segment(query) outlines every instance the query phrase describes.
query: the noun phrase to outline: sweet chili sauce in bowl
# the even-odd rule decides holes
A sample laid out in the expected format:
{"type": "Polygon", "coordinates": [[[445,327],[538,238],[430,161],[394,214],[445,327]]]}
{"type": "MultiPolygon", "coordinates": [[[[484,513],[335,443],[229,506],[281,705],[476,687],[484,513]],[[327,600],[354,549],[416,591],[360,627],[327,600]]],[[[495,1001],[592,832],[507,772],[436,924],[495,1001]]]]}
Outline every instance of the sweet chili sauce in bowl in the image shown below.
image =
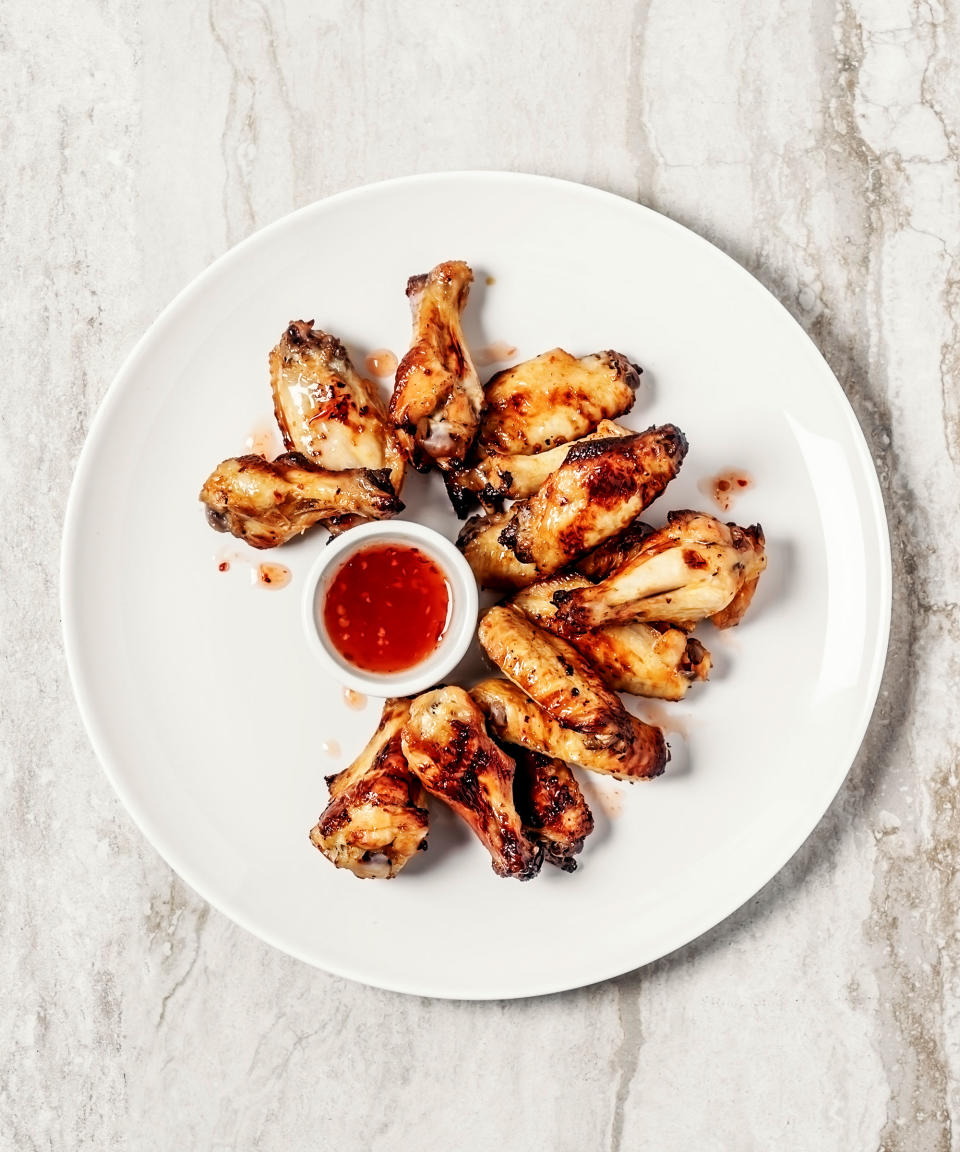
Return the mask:
{"type": "Polygon", "coordinates": [[[340,683],[371,696],[409,695],[437,683],[459,663],[474,635],[477,613],[477,587],[469,566],[451,542],[432,530],[412,522],[394,521],[367,524],[350,530],[323,550],[306,580],[303,607],[303,621],[307,639],[319,659],[340,683]]]}

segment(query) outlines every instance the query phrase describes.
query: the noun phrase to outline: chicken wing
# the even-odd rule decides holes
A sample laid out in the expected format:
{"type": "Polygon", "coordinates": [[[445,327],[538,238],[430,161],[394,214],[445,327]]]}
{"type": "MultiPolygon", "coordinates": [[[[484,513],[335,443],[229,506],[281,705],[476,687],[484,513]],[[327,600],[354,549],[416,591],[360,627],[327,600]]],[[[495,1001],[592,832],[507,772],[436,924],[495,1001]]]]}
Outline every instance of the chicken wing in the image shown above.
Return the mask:
{"type": "Polygon", "coordinates": [[[447,474],[448,490],[456,488],[459,498],[451,491],[451,501],[462,516],[476,499],[487,509],[498,510],[506,499],[520,499],[532,496],[562,463],[574,446],[593,440],[633,435],[629,430],[609,420],[602,420],[595,431],[569,444],[563,444],[536,454],[514,454],[494,453],[483,458],[474,465],[447,474]]]}
{"type": "Polygon", "coordinates": [[[639,551],[647,537],[655,530],[649,525],[639,520],[635,520],[620,533],[603,541],[599,546],[580,558],[575,565],[576,570],[593,583],[600,581],[625,564],[639,551]]]}
{"type": "Polygon", "coordinates": [[[543,847],[546,861],[568,872],[576,871],[577,863],[574,858],[582,849],[585,838],[592,832],[594,825],[593,817],[572,771],[560,760],[512,745],[508,752],[515,761],[514,800],[526,834],[543,847]]]}
{"type": "Polygon", "coordinates": [[[451,686],[425,693],[412,703],[410,717],[402,732],[402,748],[409,764],[429,793],[445,801],[473,830],[491,855],[493,869],[498,875],[526,880],[539,873],[544,852],[525,837],[513,799],[514,761],[499,748],[486,731],[483,714],[463,688],[451,686]]]}
{"type": "Polygon", "coordinates": [[[535,565],[521,563],[509,548],[500,543],[499,537],[509,520],[510,512],[505,512],[492,515],[479,515],[468,520],[461,530],[457,540],[457,546],[464,555],[481,587],[496,590],[509,591],[521,588],[535,580],[538,574],[535,565]]]}
{"type": "Polygon", "coordinates": [[[583,436],[591,431],[602,419],[615,417],[629,411],[633,404],[641,370],[620,353],[607,351],[577,359],[562,349],[557,348],[498,373],[487,384],[485,390],[486,407],[479,434],[480,447],[488,453],[535,454],[583,436]]]}
{"type": "Polygon", "coordinates": [[[387,470],[353,469],[333,472],[316,466],[300,453],[290,451],[271,462],[258,455],[248,455],[223,461],[204,483],[199,499],[207,506],[207,520],[218,531],[229,532],[258,549],[274,548],[316,524],[344,514],[353,514],[374,520],[397,513],[404,507],[394,493],[387,470]]]}
{"type": "Polygon", "coordinates": [[[624,749],[634,737],[633,718],[626,711],[618,694],[607,687],[590,661],[566,641],[538,627],[514,607],[499,605],[489,610],[480,622],[477,636],[486,653],[504,674],[562,726],[580,733],[588,747],[624,749]]]}
{"type": "Polygon", "coordinates": [[[560,590],[554,593],[557,627],[566,636],[625,621],[656,621],[688,626],[710,617],[718,627],[729,627],[738,623],[750,602],[761,572],[766,566],[763,532],[758,524],[748,528],[722,523],[713,517],[690,511],[670,512],[667,526],[649,536],[631,560],[599,583],[578,589],[560,590]]]}
{"type": "Polygon", "coordinates": [[[497,739],[507,744],[516,744],[588,770],[628,780],[651,778],[662,774],[669,756],[662,730],[631,717],[634,723],[634,741],[624,749],[590,747],[582,733],[563,727],[513,683],[502,679],[489,679],[471,689],[471,696],[486,715],[488,724],[497,739]]]}
{"type": "MultiPolygon", "coordinates": [[[[589,658],[609,688],[640,696],[677,700],[684,698],[691,684],[708,678],[711,665],[710,653],[701,643],[680,629],[665,625],[632,622],[624,624],[612,624],[596,630],[567,638],[572,645],[589,658]]],[[[576,575],[559,575],[535,582],[515,595],[510,602],[541,628],[552,631],[558,628],[553,593],[559,590],[573,590],[591,586],[589,579],[576,575]]]]}
{"type": "Polygon", "coordinates": [[[474,275],[469,266],[460,260],[438,264],[430,273],[409,278],[406,291],[413,313],[413,343],[398,366],[389,414],[408,450],[414,465],[423,472],[435,462],[443,466],[463,461],[475,437],[483,402],[483,391],[463,335],[460,319],[474,275]]]}
{"type": "Polygon", "coordinates": [[[684,434],[671,424],[626,437],[595,440],[576,446],[535,495],[514,505],[498,541],[512,550],[519,561],[534,564],[541,575],[552,574],[623,529],[662,492],[677,473],[688,449],[684,434]]]}
{"type": "Polygon", "coordinates": [[[393,878],[416,853],[427,848],[428,815],[426,794],[417,776],[408,768],[401,746],[401,731],[409,716],[410,702],[406,699],[393,698],[386,700],[377,730],[357,759],[345,770],[328,778],[330,802],[310,834],[311,841],[337,868],[347,868],[360,878],[393,878]]]}

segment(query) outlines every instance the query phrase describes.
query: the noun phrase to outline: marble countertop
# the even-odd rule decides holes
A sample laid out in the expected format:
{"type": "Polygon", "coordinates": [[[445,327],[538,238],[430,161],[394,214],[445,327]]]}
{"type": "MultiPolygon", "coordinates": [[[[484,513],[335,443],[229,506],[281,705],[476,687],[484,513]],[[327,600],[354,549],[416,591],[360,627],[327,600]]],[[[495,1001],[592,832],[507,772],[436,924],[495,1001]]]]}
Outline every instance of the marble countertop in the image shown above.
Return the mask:
{"type": "Polygon", "coordinates": [[[0,16],[1,391],[0,464],[7,521],[2,559],[2,869],[0,1147],[15,1149],[278,1149],[610,1149],[947,1150],[960,1140],[957,743],[960,402],[960,7],[931,0],[528,0],[524,3],[210,0],[210,4],[9,0],[0,16]],[[231,244],[294,208],[344,188],[402,173],[454,168],[513,168],[585,181],[641,201],[699,231],[740,261],[777,295],[820,346],[855,407],[874,454],[890,516],[895,574],[892,645],[880,702],[854,770],[821,824],[787,868],[731,919],[675,955],[618,980],[560,996],[508,1003],[447,1003],[399,996],[343,982],[280,954],[215,913],[176,878],[133,826],[98,766],[74,706],[61,648],[57,594],[60,530],[72,470],[97,403],[133,342],[176,291],[231,244]]]}

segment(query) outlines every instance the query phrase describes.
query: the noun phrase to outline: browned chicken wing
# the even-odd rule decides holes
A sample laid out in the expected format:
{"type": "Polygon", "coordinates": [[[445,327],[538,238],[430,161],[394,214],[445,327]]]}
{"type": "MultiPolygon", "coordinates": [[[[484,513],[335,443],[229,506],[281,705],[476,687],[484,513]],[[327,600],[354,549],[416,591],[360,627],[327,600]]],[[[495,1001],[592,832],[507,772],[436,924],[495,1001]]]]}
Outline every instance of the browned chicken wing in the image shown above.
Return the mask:
{"type": "Polygon", "coordinates": [[[641,371],[619,352],[607,351],[577,359],[562,349],[557,348],[496,374],[487,384],[485,390],[486,407],[478,438],[485,453],[535,454],[583,436],[591,431],[603,418],[612,418],[631,410],[641,371]]]}
{"type": "Polygon", "coordinates": [[[539,872],[543,854],[524,834],[513,800],[514,763],[487,734],[483,715],[469,695],[459,687],[451,686],[429,692],[415,699],[401,741],[410,767],[415,771],[427,790],[444,801],[471,827],[490,854],[494,871],[500,876],[530,879],[539,872]]]}
{"type": "Polygon", "coordinates": [[[290,452],[270,462],[258,455],[248,455],[223,461],[207,479],[200,493],[200,500],[206,505],[208,522],[219,531],[230,532],[259,550],[278,546],[316,524],[347,513],[376,520],[394,514],[404,507],[395,495],[385,470],[352,469],[344,471],[332,471],[316,466],[300,453],[290,452]]]}
{"type": "Polygon", "coordinates": [[[498,739],[507,744],[516,744],[588,770],[628,780],[651,778],[662,774],[669,756],[662,730],[631,717],[634,722],[634,741],[624,749],[592,747],[581,733],[563,727],[513,683],[502,679],[489,679],[471,689],[471,695],[486,715],[491,730],[498,739]]]}
{"type": "MultiPolygon", "coordinates": [[[[569,642],[590,659],[606,684],[613,689],[641,696],[673,700],[681,700],[695,681],[708,679],[711,663],[710,654],[700,642],[679,628],[638,622],[604,626],[597,630],[568,637],[569,642]]],[[[590,581],[579,575],[558,575],[535,582],[515,595],[510,602],[535,623],[549,631],[557,630],[556,606],[553,602],[553,592],[590,587],[590,581]]]]}
{"type": "Polygon", "coordinates": [[[409,716],[410,700],[394,698],[385,702],[378,729],[357,759],[345,770],[328,778],[330,802],[310,834],[311,841],[336,867],[348,869],[361,878],[393,878],[415,854],[427,848],[428,815],[426,794],[417,776],[408,768],[401,746],[401,731],[409,716]]]}
{"type": "Polygon", "coordinates": [[[589,441],[572,449],[563,464],[551,475],[535,495],[514,505],[498,542],[509,547],[523,564],[533,564],[541,575],[552,574],[622,530],[663,491],[677,473],[688,449],[684,434],[672,425],[663,425],[632,436],[589,441]]]}
{"type": "Polygon", "coordinates": [[[766,565],[763,532],[758,524],[745,529],[733,524],[723,524],[714,517],[690,511],[670,512],[667,526],[649,536],[631,559],[601,582],[587,587],[554,592],[557,626],[564,635],[573,635],[624,621],[658,621],[688,627],[707,617],[719,627],[729,627],[738,623],[749,604],[760,575],[766,565]]]}
{"type": "Polygon", "coordinates": [[[576,570],[593,583],[598,582],[626,564],[639,551],[647,537],[653,533],[654,528],[640,520],[635,520],[620,533],[603,541],[599,546],[580,558],[575,565],[576,570]]]}
{"type": "Polygon", "coordinates": [[[479,585],[483,588],[504,591],[510,591],[521,588],[535,580],[538,574],[535,565],[521,563],[510,548],[500,542],[500,535],[509,521],[510,511],[488,515],[478,515],[468,520],[462,528],[457,540],[457,546],[466,558],[479,585]]]}
{"type": "Polygon", "coordinates": [[[568,872],[577,868],[575,857],[582,849],[585,838],[592,832],[594,825],[593,817],[572,771],[560,760],[517,746],[510,746],[509,753],[515,761],[514,800],[526,834],[543,847],[546,861],[568,872]]]}
{"type": "Polygon", "coordinates": [[[484,394],[462,333],[461,316],[473,277],[470,267],[460,260],[439,264],[428,274],[411,277],[406,287],[413,314],[413,339],[411,347],[398,366],[389,414],[405,443],[415,467],[426,472],[434,461],[444,467],[463,461],[476,435],[484,394]]]}

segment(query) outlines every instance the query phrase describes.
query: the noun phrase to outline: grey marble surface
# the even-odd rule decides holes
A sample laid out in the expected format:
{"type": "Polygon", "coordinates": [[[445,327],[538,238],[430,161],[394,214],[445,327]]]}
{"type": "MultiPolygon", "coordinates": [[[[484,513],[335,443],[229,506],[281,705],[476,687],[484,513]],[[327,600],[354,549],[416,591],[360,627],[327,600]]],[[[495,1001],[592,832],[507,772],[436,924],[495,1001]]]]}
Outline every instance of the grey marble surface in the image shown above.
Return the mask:
{"type": "Polygon", "coordinates": [[[8,1],[0,11],[0,364],[0,466],[5,514],[2,566],[2,849],[0,853],[0,1147],[14,1149],[471,1149],[938,1150],[960,1145],[957,754],[960,347],[960,6],[928,0],[513,0],[136,2],[132,0],[8,1]],[[383,177],[429,169],[524,168],[592,183],[646,203],[703,233],[760,277],[816,339],[854,404],[875,456],[891,521],[896,585],[891,653],[879,707],[854,770],[820,826],[785,871],[728,921],[680,953],[612,983],[534,1001],[476,1004],[409,999],[332,979],[272,950],[212,911],[178,880],[134,828],[97,765],[73,703],[61,649],[57,595],[59,539],[68,485],[90,418],[122,358],[162,305],[213,258],[255,229],[320,196],[383,177]]]}

